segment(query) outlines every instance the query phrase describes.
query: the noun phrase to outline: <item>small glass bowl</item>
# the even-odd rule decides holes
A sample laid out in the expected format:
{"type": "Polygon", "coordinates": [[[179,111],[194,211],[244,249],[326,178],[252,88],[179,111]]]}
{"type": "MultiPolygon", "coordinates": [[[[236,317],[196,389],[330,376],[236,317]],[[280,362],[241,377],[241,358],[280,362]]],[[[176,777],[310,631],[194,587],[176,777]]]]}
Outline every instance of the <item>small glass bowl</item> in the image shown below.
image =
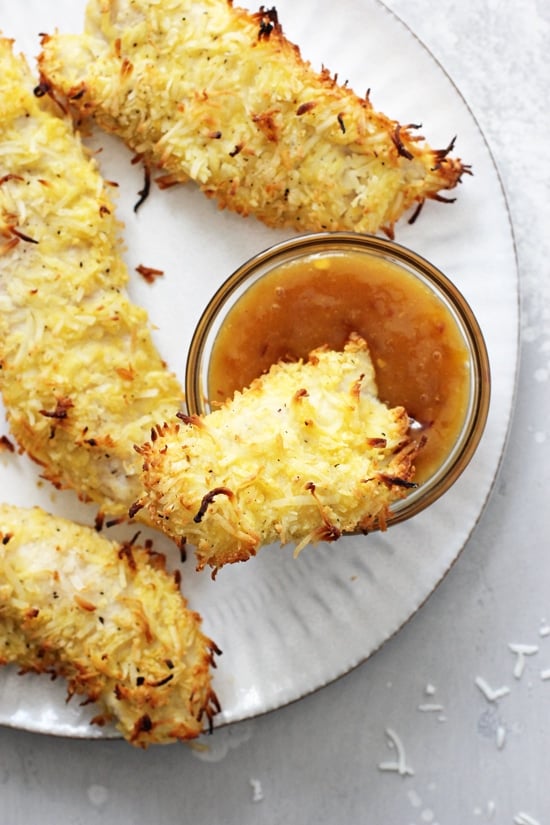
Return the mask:
{"type": "Polygon", "coordinates": [[[282,266],[311,256],[354,253],[389,262],[401,270],[404,278],[415,278],[426,286],[446,308],[454,320],[467,354],[469,381],[468,397],[462,426],[448,454],[431,474],[392,506],[387,525],[400,522],[424,510],[450,488],[468,465],[478,446],[486,423],[490,399],[490,374],[489,361],[482,332],[471,308],[457,287],[435,266],[415,252],[385,238],[345,232],[304,234],[277,244],[261,252],[240,266],[219,288],[206,307],[193,334],[187,360],[185,383],[188,414],[205,414],[213,410],[208,395],[209,367],[214,344],[228,314],[247,290],[260,279],[282,266]]]}

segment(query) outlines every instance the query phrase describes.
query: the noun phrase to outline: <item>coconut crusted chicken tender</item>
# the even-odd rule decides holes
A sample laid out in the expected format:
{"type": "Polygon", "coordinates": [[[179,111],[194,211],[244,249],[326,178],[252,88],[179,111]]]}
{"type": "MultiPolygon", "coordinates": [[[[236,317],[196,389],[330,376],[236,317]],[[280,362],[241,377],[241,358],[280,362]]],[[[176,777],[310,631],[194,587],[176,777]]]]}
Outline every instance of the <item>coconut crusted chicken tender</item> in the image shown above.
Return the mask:
{"type": "Polygon", "coordinates": [[[372,363],[364,340],[354,335],[342,352],[320,349],[312,352],[307,362],[280,363],[220,408],[202,417],[189,417],[154,428],[152,440],[139,449],[144,461],[144,496],[133,509],[146,508],[152,521],[179,542],[186,539],[196,547],[199,569],[209,564],[215,571],[225,563],[248,560],[263,544],[294,542],[297,553],[305,544],[338,539],[342,533],[384,526],[390,504],[403,496],[412,482],[415,449],[408,435],[409,419],[403,407],[389,408],[377,399],[372,363]]]}
{"type": "Polygon", "coordinates": [[[145,311],[131,303],[126,292],[128,273],[123,261],[112,200],[94,160],[89,157],[68,119],[63,118],[48,98],[33,95],[35,83],[23,59],[13,54],[10,40],[0,39],[0,286],[0,386],[11,429],[20,447],[43,467],[43,475],[59,487],[70,487],[112,515],[124,515],[139,493],[139,461],[132,446],[147,439],[152,424],[179,408],[183,392],[155,349],[145,311]]]}
{"type": "Polygon", "coordinates": [[[130,743],[144,747],[198,737],[219,708],[211,684],[211,664],[216,645],[202,633],[199,616],[187,607],[174,576],[165,571],[165,558],[145,548],[108,541],[94,530],[48,514],[39,508],[27,509],[0,504],[0,640],[1,662],[19,664],[23,670],[50,673],[67,678],[69,695],[78,694],[99,705],[99,713],[93,720],[100,725],[113,720],[121,733],[130,743]]]}
{"type": "Polygon", "coordinates": [[[410,126],[403,126],[374,109],[369,100],[358,97],[350,88],[338,84],[325,68],[320,73],[302,59],[298,47],[285,38],[274,9],[250,13],[224,0],[89,0],[84,34],[44,36],[40,65],[43,88],[65,98],[79,117],[91,116],[105,129],[120,136],[148,167],[161,168],[160,186],[191,179],[221,206],[245,215],[252,214],[268,225],[306,230],[351,230],[374,233],[381,228],[391,235],[394,223],[411,205],[421,205],[427,197],[444,200],[439,191],[453,189],[467,169],[459,159],[450,157],[454,144],[436,151],[410,126]]]}

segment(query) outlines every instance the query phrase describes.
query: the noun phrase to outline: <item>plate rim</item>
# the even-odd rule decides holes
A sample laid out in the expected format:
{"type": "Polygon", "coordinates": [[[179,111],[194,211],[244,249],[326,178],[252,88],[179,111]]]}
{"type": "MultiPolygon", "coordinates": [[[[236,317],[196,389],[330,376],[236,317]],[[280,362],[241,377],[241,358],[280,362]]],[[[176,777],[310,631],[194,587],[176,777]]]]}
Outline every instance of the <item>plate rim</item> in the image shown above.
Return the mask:
{"type": "MultiPolygon", "coordinates": [[[[418,613],[457,562],[484,515],[499,478],[511,433],[516,405],[520,364],[520,336],[521,286],[515,232],[507,195],[495,156],[474,112],[458,86],[440,61],[408,24],[381,0],[370,0],[398,24],[412,38],[452,86],[467,111],[486,150],[499,187],[513,252],[513,262],[515,293],[515,311],[514,362],[511,377],[511,392],[507,411],[505,432],[500,445],[499,453],[493,457],[495,464],[491,474],[491,480],[483,501],[461,547],[427,593],[405,620],[374,648],[357,661],[348,665],[335,676],[329,678],[294,697],[275,704],[258,711],[215,723],[215,730],[234,724],[273,713],[277,710],[297,702],[346,676],[368,661],[418,613]]],[[[8,719],[3,719],[0,710],[0,725],[8,728],[57,737],[88,741],[110,741],[122,739],[119,733],[106,728],[92,733],[69,732],[61,728],[46,729],[38,723],[13,723],[8,719]]]]}

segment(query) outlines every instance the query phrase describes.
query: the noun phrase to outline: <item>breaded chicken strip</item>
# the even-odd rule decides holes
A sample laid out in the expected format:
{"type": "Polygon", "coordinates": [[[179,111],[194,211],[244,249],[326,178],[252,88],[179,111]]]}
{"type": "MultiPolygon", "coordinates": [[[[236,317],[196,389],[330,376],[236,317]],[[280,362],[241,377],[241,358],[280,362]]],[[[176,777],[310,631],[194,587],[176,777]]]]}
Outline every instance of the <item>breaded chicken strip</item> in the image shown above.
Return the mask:
{"type": "Polygon", "coordinates": [[[323,70],[319,73],[301,58],[298,47],[285,38],[274,9],[250,13],[224,0],[89,0],[84,34],[44,36],[40,65],[43,88],[67,100],[79,117],[92,116],[103,128],[120,136],[148,166],[163,169],[161,185],[191,179],[220,204],[244,215],[252,214],[269,225],[304,230],[351,230],[374,233],[381,228],[391,235],[395,221],[410,207],[455,186],[467,169],[460,160],[449,157],[453,146],[434,151],[410,126],[404,126],[374,110],[368,98],[362,99],[323,70]]]}
{"type": "Polygon", "coordinates": [[[132,446],[147,439],[153,422],[161,420],[179,408],[183,392],[153,346],[146,312],[131,303],[125,291],[128,273],[122,258],[113,204],[95,162],[86,154],[70,122],[52,111],[59,111],[48,98],[33,95],[34,82],[22,58],[13,55],[10,40],[0,39],[0,294],[0,387],[12,432],[22,448],[43,467],[43,475],[59,487],[70,487],[112,515],[124,515],[140,492],[139,461],[132,446]]]}
{"type": "Polygon", "coordinates": [[[280,363],[219,409],[202,417],[184,417],[180,423],[155,427],[152,440],[139,449],[144,461],[144,483],[146,494],[133,509],[146,507],[153,522],[179,542],[185,539],[196,546],[199,568],[210,565],[215,571],[225,563],[246,560],[264,544],[294,542],[297,553],[305,544],[338,539],[342,533],[384,526],[390,504],[403,496],[411,483],[415,450],[408,435],[409,419],[403,407],[390,409],[377,399],[374,372],[365,340],[353,335],[342,353],[321,349],[312,352],[307,362],[280,363]]]}
{"type": "Polygon", "coordinates": [[[144,548],[108,541],[94,530],[48,514],[38,508],[26,509],[0,504],[0,651],[10,651],[1,661],[18,663],[23,669],[56,674],[67,678],[69,696],[77,694],[99,704],[100,712],[94,721],[100,725],[112,720],[123,736],[134,745],[162,744],[197,737],[219,708],[211,684],[211,666],[216,647],[201,631],[199,615],[188,609],[174,577],[165,570],[164,557],[144,548]]]}

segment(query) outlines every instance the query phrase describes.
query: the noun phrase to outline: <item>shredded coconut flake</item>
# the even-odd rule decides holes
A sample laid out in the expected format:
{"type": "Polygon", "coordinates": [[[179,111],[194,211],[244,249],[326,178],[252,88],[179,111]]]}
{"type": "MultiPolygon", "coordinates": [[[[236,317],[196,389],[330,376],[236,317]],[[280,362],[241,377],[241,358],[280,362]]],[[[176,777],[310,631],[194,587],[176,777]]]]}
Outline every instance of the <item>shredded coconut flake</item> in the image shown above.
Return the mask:
{"type": "Polygon", "coordinates": [[[478,676],[475,680],[476,685],[484,695],[487,700],[491,702],[495,702],[511,692],[508,686],[504,686],[497,688],[492,688],[482,677],[478,676]]]}
{"type": "Polygon", "coordinates": [[[254,802],[261,802],[264,798],[262,786],[260,780],[253,778],[249,780],[252,791],[252,798],[254,802]]]}
{"type": "Polygon", "coordinates": [[[512,643],[508,645],[511,652],[516,655],[516,662],[513,673],[514,677],[517,679],[521,678],[525,668],[526,660],[526,656],[530,656],[536,654],[539,649],[537,645],[515,644],[512,643]]]}
{"type": "Polygon", "coordinates": [[[396,772],[402,776],[413,776],[414,772],[407,764],[405,752],[403,744],[396,732],[388,727],[385,732],[388,739],[388,746],[397,750],[397,760],[379,763],[378,768],[382,771],[391,771],[396,772]]]}
{"type": "Polygon", "coordinates": [[[527,813],[523,812],[519,812],[514,818],[514,825],[541,825],[538,821],[527,813]]]}
{"type": "Polygon", "coordinates": [[[496,741],[497,747],[500,751],[504,747],[506,736],[506,728],[502,725],[498,725],[496,732],[496,741]]]}

